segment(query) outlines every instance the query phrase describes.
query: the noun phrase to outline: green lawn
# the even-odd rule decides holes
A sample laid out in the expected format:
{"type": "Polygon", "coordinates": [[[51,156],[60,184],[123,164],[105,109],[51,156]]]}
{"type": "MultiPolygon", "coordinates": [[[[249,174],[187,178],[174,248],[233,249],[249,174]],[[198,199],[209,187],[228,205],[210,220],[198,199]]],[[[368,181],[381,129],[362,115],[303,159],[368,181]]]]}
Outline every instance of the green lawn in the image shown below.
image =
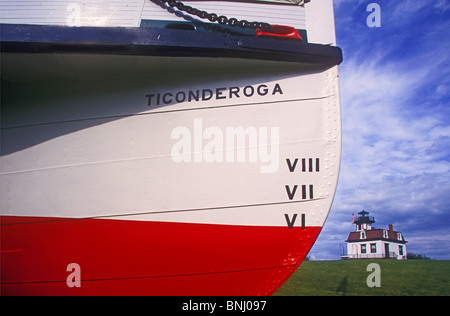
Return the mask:
{"type": "Polygon", "coordinates": [[[386,295],[391,296],[412,295],[416,296],[427,295],[435,296],[440,295],[450,295],[450,261],[436,260],[410,260],[400,261],[387,259],[385,260],[351,260],[329,261],[304,261],[290,279],[275,292],[274,296],[287,296],[316,295],[320,296],[341,295],[386,295]],[[367,287],[366,279],[373,271],[366,271],[369,263],[377,263],[380,267],[380,287],[367,287]]]}

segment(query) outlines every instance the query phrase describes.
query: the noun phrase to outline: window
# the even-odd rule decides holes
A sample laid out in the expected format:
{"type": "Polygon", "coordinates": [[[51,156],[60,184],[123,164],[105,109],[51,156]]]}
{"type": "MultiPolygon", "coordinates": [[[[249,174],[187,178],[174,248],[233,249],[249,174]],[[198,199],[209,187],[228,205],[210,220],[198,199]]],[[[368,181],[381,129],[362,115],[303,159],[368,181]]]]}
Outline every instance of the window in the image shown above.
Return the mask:
{"type": "Polygon", "coordinates": [[[399,255],[403,255],[403,246],[399,245],[399,255]]]}
{"type": "Polygon", "coordinates": [[[375,243],[371,243],[370,246],[371,253],[375,253],[377,252],[377,248],[375,243]]]}
{"type": "Polygon", "coordinates": [[[401,233],[397,233],[397,238],[398,240],[402,240],[402,236],[401,233]]]}
{"type": "Polygon", "coordinates": [[[366,244],[361,244],[361,253],[364,254],[366,253],[366,244]]]}
{"type": "Polygon", "coordinates": [[[366,233],[363,231],[361,231],[360,234],[360,239],[366,239],[366,233]]]}
{"type": "Polygon", "coordinates": [[[383,230],[383,236],[384,238],[388,238],[388,232],[385,230],[383,230]]]}

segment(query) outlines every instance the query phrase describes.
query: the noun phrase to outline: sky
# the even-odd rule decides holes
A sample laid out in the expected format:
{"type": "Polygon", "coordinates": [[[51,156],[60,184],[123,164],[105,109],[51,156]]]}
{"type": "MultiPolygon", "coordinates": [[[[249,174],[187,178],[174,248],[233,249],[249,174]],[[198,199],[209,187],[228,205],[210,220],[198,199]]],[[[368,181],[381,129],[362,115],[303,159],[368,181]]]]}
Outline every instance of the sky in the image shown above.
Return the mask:
{"type": "Polygon", "coordinates": [[[342,120],[342,158],[338,186],[331,210],[321,234],[308,255],[313,260],[328,260],[339,259],[341,243],[346,249],[346,240],[350,232],[355,230],[351,216],[364,209],[376,218],[374,228],[387,228],[389,224],[394,224],[394,230],[402,232],[407,242],[407,251],[425,255],[433,259],[450,260],[450,51],[450,0],[381,0],[377,1],[351,0],[334,0],[337,45],[343,49],[344,61],[339,67],[342,120]],[[379,21],[379,26],[369,27],[366,19],[370,16],[369,22],[379,21]],[[378,4],[379,10],[367,9],[370,3],[378,4]],[[371,19],[376,12],[380,13],[378,21],[371,19]]]}

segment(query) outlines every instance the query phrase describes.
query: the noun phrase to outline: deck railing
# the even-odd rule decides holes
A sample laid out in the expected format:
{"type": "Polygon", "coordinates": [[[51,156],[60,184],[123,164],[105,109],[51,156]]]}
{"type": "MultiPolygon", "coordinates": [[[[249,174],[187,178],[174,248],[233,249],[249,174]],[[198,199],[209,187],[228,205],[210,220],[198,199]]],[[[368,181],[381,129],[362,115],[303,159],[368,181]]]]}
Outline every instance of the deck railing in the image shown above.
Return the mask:
{"type": "Polygon", "coordinates": [[[383,253],[379,253],[373,254],[375,253],[357,254],[349,254],[347,257],[350,259],[385,259],[383,258],[389,259],[393,259],[402,260],[406,259],[406,255],[400,255],[394,252],[389,252],[387,255],[383,253]]]}

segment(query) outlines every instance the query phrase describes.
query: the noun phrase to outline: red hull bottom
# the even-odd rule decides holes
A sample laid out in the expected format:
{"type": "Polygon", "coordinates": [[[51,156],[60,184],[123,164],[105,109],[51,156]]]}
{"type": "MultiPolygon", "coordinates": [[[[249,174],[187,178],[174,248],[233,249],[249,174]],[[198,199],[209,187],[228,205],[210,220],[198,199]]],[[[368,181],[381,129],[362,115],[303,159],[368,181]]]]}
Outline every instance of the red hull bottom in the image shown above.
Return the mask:
{"type": "Polygon", "coordinates": [[[283,227],[241,226],[135,221],[103,219],[72,219],[1,216],[1,295],[8,295],[268,295],[274,292],[295,270],[310,250],[322,227],[291,228],[283,227]],[[67,269],[70,263],[79,264],[79,270],[67,269]],[[80,279],[79,287],[69,287],[67,279],[70,285],[80,279]]]}

